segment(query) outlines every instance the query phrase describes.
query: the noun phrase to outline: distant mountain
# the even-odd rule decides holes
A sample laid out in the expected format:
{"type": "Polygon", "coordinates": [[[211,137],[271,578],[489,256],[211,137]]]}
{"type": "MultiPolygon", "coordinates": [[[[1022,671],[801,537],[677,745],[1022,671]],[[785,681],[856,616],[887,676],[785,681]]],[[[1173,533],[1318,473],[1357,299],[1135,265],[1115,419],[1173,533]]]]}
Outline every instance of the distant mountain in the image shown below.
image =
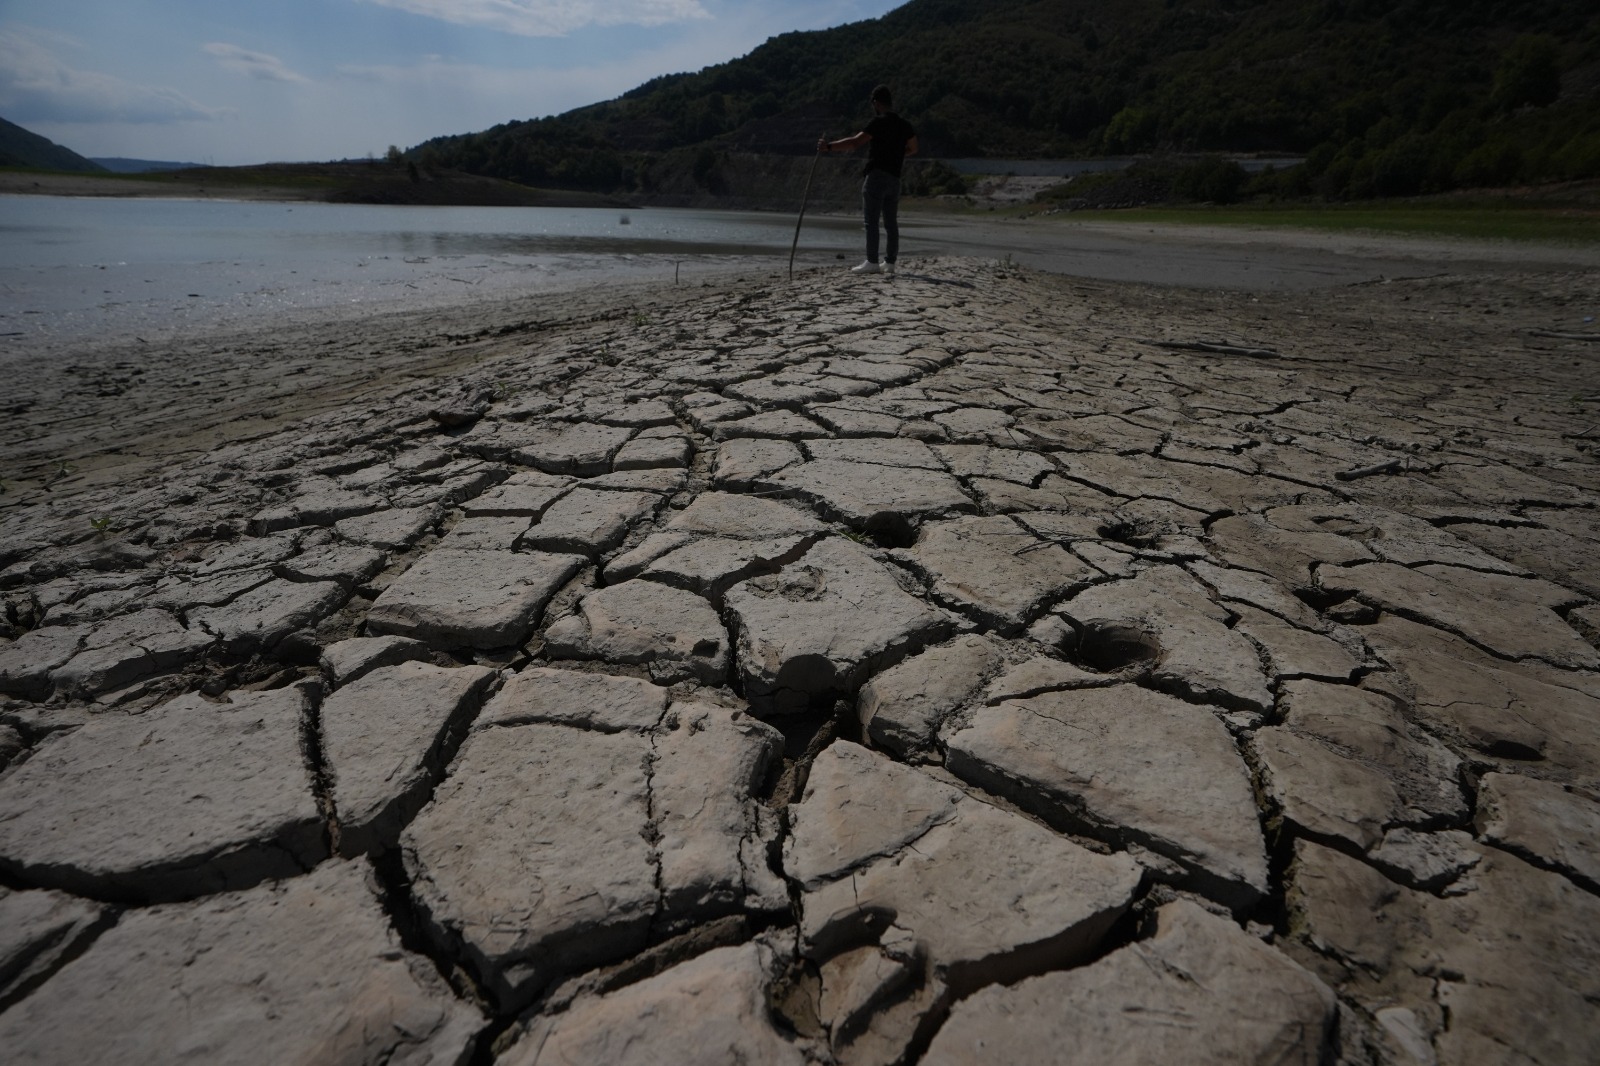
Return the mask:
{"type": "Polygon", "coordinates": [[[411,150],[415,158],[531,184],[647,193],[661,175],[691,165],[709,188],[726,153],[810,154],[817,135],[854,133],[870,115],[867,94],[878,81],[893,85],[901,111],[918,127],[924,155],[1034,158],[1160,152],[1269,152],[1308,156],[1289,190],[1337,196],[1386,195],[1523,180],[1600,176],[1600,6],[1589,0],[1061,0],[914,0],[877,19],[773,38],[744,57],[693,73],[656,78],[616,99],[548,118],[508,123],[483,132],[440,138],[411,150]]]}
{"type": "Polygon", "coordinates": [[[197,168],[204,164],[188,162],[157,161],[116,157],[92,157],[90,161],[113,173],[146,173],[172,171],[197,168]]]}
{"type": "Polygon", "coordinates": [[[0,117],[0,166],[74,172],[104,172],[106,168],[0,117]]]}

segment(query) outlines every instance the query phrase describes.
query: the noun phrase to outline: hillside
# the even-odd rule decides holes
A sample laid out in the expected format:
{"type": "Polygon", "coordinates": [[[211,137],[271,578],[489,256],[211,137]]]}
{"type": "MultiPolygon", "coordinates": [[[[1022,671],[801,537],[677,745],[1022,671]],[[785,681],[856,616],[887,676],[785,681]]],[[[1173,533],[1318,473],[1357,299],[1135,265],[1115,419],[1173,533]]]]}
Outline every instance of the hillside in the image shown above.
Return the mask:
{"type": "Polygon", "coordinates": [[[708,190],[730,152],[808,156],[817,134],[844,135],[863,124],[871,85],[887,80],[931,156],[1057,157],[1154,152],[1285,152],[1310,156],[1284,191],[1341,197],[1402,194],[1499,183],[1600,176],[1600,10],[1587,0],[1121,0],[915,0],[876,20],[773,38],[747,56],[694,73],[657,78],[618,98],[564,114],[426,142],[410,153],[437,163],[525,183],[641,193],[690,173],[708,190]]]}
{"type": "Polygon", "coordinates": [[[0,166],[59,171],[92,173],[103,172],[105,168],[22,127],[0,118],[0,166]]]}
{"type": "Polygon", "coordinates": [[[173,171],[200,167],[202,164],[190,162],[160,161],[118,157],[94,157],[91,161],[113,173],[132,174],[173,171]]]}

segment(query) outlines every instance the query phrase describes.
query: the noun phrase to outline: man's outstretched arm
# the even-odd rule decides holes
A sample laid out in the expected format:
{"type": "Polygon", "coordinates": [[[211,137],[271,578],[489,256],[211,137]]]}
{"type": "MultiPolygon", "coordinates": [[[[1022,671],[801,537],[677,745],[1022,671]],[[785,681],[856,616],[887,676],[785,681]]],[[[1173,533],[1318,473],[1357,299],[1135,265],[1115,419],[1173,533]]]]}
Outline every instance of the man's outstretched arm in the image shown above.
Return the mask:
{"type": "Polygon", "coordinates": [[[849,137],[834,141],[829,141],[824,138],[818,141],[818,151],[824,153],[835,151],[849,151],[871,142],[872,136],[863,131],[849,137]]]}

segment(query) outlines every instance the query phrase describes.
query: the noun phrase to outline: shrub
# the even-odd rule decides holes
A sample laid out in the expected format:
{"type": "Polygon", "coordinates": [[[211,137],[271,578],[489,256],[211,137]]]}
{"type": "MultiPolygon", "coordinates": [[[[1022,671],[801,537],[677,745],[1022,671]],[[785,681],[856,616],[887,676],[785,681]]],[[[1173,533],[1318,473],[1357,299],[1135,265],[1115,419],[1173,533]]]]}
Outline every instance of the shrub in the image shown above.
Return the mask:
{"type": "Polygon", "coordinates": [[[964,195],[968,192],[969,184],[964,176],[941,161],[932,160],[909,164],[906,170],[904,187],[907,195],[917,196],[964,195]]]}
{"type": "Polygon", "coordinates": [[[1231,203],[1237,199],[1249,177],[1238,163],[1216,155],[1208,155],[1197,161],[1180,168],[1174,176],[1172,187],[1175,198],[1222,204],[1231,203]]]}

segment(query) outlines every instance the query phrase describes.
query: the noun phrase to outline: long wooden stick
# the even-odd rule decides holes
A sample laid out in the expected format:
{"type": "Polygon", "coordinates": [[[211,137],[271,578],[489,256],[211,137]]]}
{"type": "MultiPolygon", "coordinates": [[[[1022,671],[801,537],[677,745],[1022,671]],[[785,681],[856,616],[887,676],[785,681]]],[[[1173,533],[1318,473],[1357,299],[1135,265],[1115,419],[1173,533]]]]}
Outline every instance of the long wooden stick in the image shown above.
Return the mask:
{"type": "Polygon", "coordinates": [[[813,163],[806,183],[792,244],[788,268],[788,276],[792,280],[795,255],[812,184],[817,166],[821,156],[820,150],[814,157],[813,163]]]}

